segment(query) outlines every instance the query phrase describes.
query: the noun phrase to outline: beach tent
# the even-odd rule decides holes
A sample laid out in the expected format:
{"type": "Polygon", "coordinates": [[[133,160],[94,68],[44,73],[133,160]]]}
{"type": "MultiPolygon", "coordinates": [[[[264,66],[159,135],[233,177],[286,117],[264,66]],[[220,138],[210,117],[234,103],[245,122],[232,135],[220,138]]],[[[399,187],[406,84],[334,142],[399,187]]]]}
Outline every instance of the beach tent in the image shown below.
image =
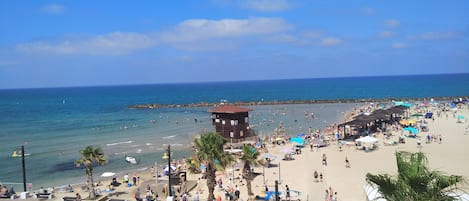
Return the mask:
{"type": "Polygon", "coordinates": [[[365,137],[359,138],[355,140],[355,141],[363,143],[374,143],[378,142],[378,139],[373,137],[367,136],[365,137]]]}
{"type": "Polygon", "coordinates": [[[386,201],[386,199],[380,197],[382,197],[382,196],[378,190],[378,188],[373,186],[369,184],[366,184],[364,188],[365,188],[365,192],[367,196],[367,200],[370,201],[386,201]]]}
{"type": "Polygon", "coordinates": [[[295,138],[291,138],[290,141],[291,142],[295,143],[299,145],[304,145],[304,139],[302,138],[297,137],[295,138]]]}

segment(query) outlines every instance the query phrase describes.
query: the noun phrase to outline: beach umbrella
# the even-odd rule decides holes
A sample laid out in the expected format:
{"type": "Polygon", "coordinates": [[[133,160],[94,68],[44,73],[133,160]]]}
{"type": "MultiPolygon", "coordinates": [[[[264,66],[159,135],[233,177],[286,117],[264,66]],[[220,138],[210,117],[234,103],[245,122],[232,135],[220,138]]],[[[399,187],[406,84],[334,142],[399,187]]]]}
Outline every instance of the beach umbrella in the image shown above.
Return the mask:
{"type": "Polygon", "coordinates": [[[425,115],[417,113],[415,114],[410,115],[413,117],[421,117],[425,115]]]}
{"type": "Polygon", "coordinates": [[[101,174],[101,177],[112,177],[116,175],[116,173],[110,172],[105,172],[101,174]]]}
{"type": "MultiPolygon", "coordinates": [[[[169,169],[167,165],[164,169],[164,172],[169,172],[169,169]]],[[[175,166],[171,166],[171,171],[177,170],[176,169],[176,167],[175,166]]]]}
{"type": "Polygon", "coordinates": [[[409,124],[407,120],[401,120],[400,119],[399,124],[404,125],[408,125],[409,124]]]}
{"type": "Polygon", "coordinates": [[[457,118],[460,119],[464,119],[466,117],[463,115],[458,115],[457,118]]]}
{"type": "Polygon", "coordinates": [[[402,129],[406,131],[410,131],[414,134],[417,134],[418,132],[418,130],[416,128],[412,127],[405,127],[407,128],[402,129]]]}
{"type": "Polygon", "coordinates": [[[280,151],[283,153],[290,153],[294,152],[294,151],[292,147],[283,147],[280,151]]]}
{"type": "Polygon", "coordinates": [[[290,141],[291,142],[293,142],[297,144],[302,145],[304,144],[304,139],[302,138],[297,138],[299,137],[295,138],[291,138],[290,141]]]}

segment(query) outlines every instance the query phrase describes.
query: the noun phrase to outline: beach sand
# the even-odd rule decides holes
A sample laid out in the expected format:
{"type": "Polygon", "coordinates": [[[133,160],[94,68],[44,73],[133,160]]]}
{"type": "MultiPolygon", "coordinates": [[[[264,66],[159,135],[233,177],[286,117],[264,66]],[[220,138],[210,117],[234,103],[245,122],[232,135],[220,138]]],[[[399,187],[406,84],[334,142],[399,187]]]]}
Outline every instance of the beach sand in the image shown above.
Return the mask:
{"type": "MultiPolygon", "coordinates": [[[[367,152],[356,150],[355,146],[345,147],[340,152],[336,142],[332,142],[330,146],[311,151],[309,147],[303,148],[301,154],[294,156],[296,160],[288,161],[283,161],[282,146],[268,145],[269,152],[277,156],[276,160],[272,161],[272,164],[280,164],[280,168],[276,167],[265,168],[255,167],[255,172],[262,173],[255,178],[252,184],[253,193],[258,194],[264,189],[264,178],[262,174],[265,170],[265,181],[270,190],[274,190],[275,180],[279,180],[279,171],[280,175],[279,191],[285,191],[285,185],[289,186],[291,190],[301,191],[301,195],[292,199],[320,201],[324,200],[326,189],[330,187],[337,193],[338,200],[351,201],[362,201],[367,199],[364,189],[365,183],[365,174],[370,173],[376,174],[385,173],[394,175],[398,172],[394,153],[398,151],[418,152],[417,139],[406,138],[407,143],[394,146],[383,146],[383,136],[379,134],[375,136],[381,141],[378,150],[367,152]],[[314,169],[324,174],[324,182],[315,182],[313,176],[314,169]],[[326,154],[328,162],[327,167],[321,164],[322,154],[326,154]],[[352,168],[345,168],[345,157],[348,157],[352,168]]],[[[439,118],[435,116],[435,120],[427,119],[430,131],[418,133],[423,143],[421,151],[425,153],[429,160],[429,164],[432,169],[442,171],[449,174],[462,175],[469,180],[469,161],[467,155],[469,151],[469,134],[465,134],[468,123],[457,123],[457,119],[451,113],[447,119],[445,115],[439,118]],[[442,134],[442,143],[434,142],[426,144],[424,139],[427,134],[442,134]]],[[[133,195],[138,187],[145,196],[146,185],[151,184],[152,189],[160,188],[168,182],[166,177],[159,178],[158,188],[154,177],[148,171],[138,173],[141,179],[140,185],[136,187],[129,187],[122,185],[116,188],[116,192],[123,192],[118,196],[109,196],[115,199],[134,200],[133,195]]],[[[199,195],[200,200],[206,200],[208,196],[206,181],[202,179],[199,185],[203,192],[199,195]]],[[[232,171],[229,167],[221,177],[226,185],[232,171]]],[[[246,185],[240,187],[242,201],[248,199],[246,185]]],[[[66,196],[74,196],[74,193],[56,193],[56,200],[60,200],[66,196]]],[[[458,115],[469,117],[469,109],[465,108],[458,111],[458,115]]],[[[195,181],[200,178],[201,174],[188,174],[188,180],[195,181]]],[[[394,130],[392,139],[385,141],[392,141],[397,139],[401,132],[394,130]]],[[[73,188],[84,197],[88,195],[78,187],[73,188]]],[[[224,193],[216,188],[215,194],[225,198],[224,193]]],[[[166,200],[160,192],[158,200],[166,200]]],[[[469,190],[468,184],[461,185],[465,190],[469,190]]],[[[102,184],[109,184],[111,180],[103,180],[102,184]]],[[[239,175],[241,171],[235,171],[235,176],[239,175]]],[[[194,195],[196,190],[192,190],[189,194],[194,195]]],[[[122,178],[118,178],[118,182],[122,182],[122,178]]],[[[134,173],[129,173],[130,177],[134,173]]],[[[239,181],[234,181],[240,185],[239,181]]]]}

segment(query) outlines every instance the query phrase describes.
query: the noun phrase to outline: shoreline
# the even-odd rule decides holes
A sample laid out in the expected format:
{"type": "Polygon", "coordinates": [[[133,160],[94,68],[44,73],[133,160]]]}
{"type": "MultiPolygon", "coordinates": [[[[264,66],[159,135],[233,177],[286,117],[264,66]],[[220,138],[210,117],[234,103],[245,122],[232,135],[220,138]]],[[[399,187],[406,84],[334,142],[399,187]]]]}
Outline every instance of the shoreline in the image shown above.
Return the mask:
{"type": "MultiPolygon", "coordinates": [[[[305,155],[298,155],[297,162],[282,162],[283,169],[292,169],[298,163],[307,163],[309,171],[314,168],[323,171],[328,177],[325,183],[306,183],[302,181],[297,184],[289,178],[298,177],[302,176],[294,173],[289,177],[290,173],[284,173],[285,175],[282,179],[283,183],[292,184],[294,188],[303,192],[313,192],[306,187],[322,188],[321,190],[331,185],[343,195],[351,196],[355,201],[360,196],[352,192],[348,192],[347,188],[344,187],[340,181],[341,175],[339,172],[345,171],[349,173],[358,173],[362,174],[363,170],[357,171],[356,166],[362,166],[368,163],[366,159],[361,157],[371,157],[377,160],[383,156],[393,152],[394,148],[390,147],[382,147],[383,150],[379,150],[368,154],[359,152],[355,150],[346,149],[342,152],[337,152],[337,148],[335,144],[331,144],[331,146],[321,149],[323,154],[324,153],[332,154],[330,156],[332,163],[339,163],[337,158],[343,158],[347,154],[354,164],[354,168],[336,171],[342,166],[327,168],[323,167],[321,168],[317,165],[313,165],[305,161],[309,161],[313,159],[319,161],[319,154],[314,154],[320,150],[312,152],[305,150],[305,155]]],[[[137,187],[143,189],[146,187],[142,185],[155,178],[148,172],[151,166],[145,166],[144,168],[140,168],[115,172],[118,179],[125,173],[142,175],[142,183],[137,187]]],[[[385,168],[375,164],[370,170],[381,172],[394,172],[394,166],[393,161],[388,159],[386,163],[389,167],[385,168]]],[[[330,122],[329,125],[336,123],[337,124],[346,119],[354,112],[354,109],[342,111],[341,117],[335,122],[330,122]]],[[[275,179],[277,176],[274,168],[269,168],[266,173],[270,185],[271,179],[275,179]]],[[[262,188],[262,181],[258,177],[253,184],[253,190],[259,192],[262,188]]],[[[127,197],[130,199],[136,188],[121,188],[118,189],[127,192],[123,197],[127,197]]],[[[95,172],[95,182],[99,180],[103,183],[109,182],[109,179],[104,178],[100,178],[98,172],[95,172]]],[[[416,147],[407,145],[400,145],[401,149],[416,150],[416,147]]],[[[281,155],[279,151],[281,147],[270,147],[275,155],[281,155]]],[[[75,183],[71,185],[78,190],[80,185],[84,183],[75,183]]],[[[201,175],[195,175],[189,174],[192,180],[197,178],[201,175]]],[[[246,198],[244,186],[242,187],[242,196],[246,198]]],[[[364,107],[364,104],[360,104],[354,107],[357,108],[364,107]]],[[[161,169],[161,165],[165,163],[158,163],[157,169],[161,169]]],[[[222,178],[227,179],[228,177],[224,174],[230,174],[224,172],[222,178]]],[[[443,117],[437,119],[438,122],[443,121],[443,117]]],[[[312,180],[311,175],[304,178],[312,180]]],[[[350,180],[349,182],[357,183],[357,180],[350,180]]],[[[181,157],[189,157],[186,155],[177,158],[178,161],[181,157]]],[[[318,190],[314,190],[315,194],[319,194],[318,190]]],[[[205,194],[201,194],[201,198],[207,195],[205,194]]],[[[256,170],[261,171],[258,166],[256,170]]],[[[464,113],[468,110],[461,110],[464,113]]],[[[202,188],[207,188],[203,184],[202,188]]],[[[66,186],[68,184],[65,184],[60,187],[66,186]]],[[[431,145],[435,147],[440,145],[431,145]]],[[[436,129],[440,132],[443,130],[436,129]]],[[[408,141],[416,141],[411,139],[408,141]]],[[[359,188],[354,189],[359,191],[359,188]]],[[[397,136],[397,130],[395,133],[397,136]]],[[[64,194],[59,195],[63,196],[64,194]]]]}
{"type": "Polygon", "coordinates": [[[128,106],[127,109],[149,109],[172,108],[187,108],[210,107],[215,107],[219,106],[223,104],[241,106],[269,105],[274,105],[315,104],[343,103],[354,103],[377,102],[390,102],[398,100],[399,101],[428,101],[432,99],[438,101],[451,101],[460,98],[467,98],[465,94],[460,96],[451,96],[431,97],[417,98],[401,97],[379,98],[372,98],[350,99],[322,99],[300,100],[281,100],[263,101],[265,100],[257,101],[249,101],[245,102],[241,101],[229,103],[211,102],[185,103],[187,104],[165,104],[155,103],[137,104],[128,106]]]}

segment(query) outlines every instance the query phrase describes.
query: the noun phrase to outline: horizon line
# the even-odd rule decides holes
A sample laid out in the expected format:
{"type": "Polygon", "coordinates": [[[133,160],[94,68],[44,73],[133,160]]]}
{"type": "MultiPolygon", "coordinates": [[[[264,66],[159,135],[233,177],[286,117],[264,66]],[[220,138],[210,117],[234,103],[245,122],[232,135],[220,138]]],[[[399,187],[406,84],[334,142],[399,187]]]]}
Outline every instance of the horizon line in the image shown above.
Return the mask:
{"type": "Polygon", "coordinates": [[[358,78],[381,77],[391,77],[414,76],[420,76],[443,75],[460,75],[469,74],[469,72],[462,72],[460,73],[440,73],[418,74],[405,74],[383,75],[364,75],[348,76],[326,77],[320,77],[298,78],[288,78],[274,79],[242,80],[238,80],[216,81],[203,81],[181,82],[173,82],[151,83],[146,83],[124,84],[114,84],[92,85],[82,85],[60,86],[50,86],[28,87],[24,87],[0,88],[0,90],[21,90],[42,89],[52,89],[75,88],[83,88],[106,87],[113,87],[134,86],[138,86],[161,85],[168,85],[191,84],[197,84],[220,83],[226,83],[245,82],[268,81],[280,81],[297,80],[320,79],[329,79],[352,78],[358,78]]]}

